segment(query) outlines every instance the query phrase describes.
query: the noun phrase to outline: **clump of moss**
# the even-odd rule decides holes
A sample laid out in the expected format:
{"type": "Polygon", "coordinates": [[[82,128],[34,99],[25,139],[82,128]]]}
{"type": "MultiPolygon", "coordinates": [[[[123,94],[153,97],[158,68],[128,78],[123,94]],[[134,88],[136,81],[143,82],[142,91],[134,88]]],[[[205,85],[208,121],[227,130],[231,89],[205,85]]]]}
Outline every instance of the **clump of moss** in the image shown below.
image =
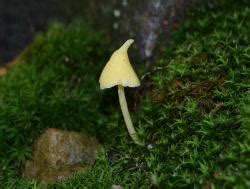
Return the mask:
{"type": "Polygon", "coordinates": [[[11,177],[15,177],[26,159],[30,157],[31,153],[31,146],[34,141],[46,128],[51,127],[77,131],[86,131],[95,136],[98,135],[101,139],[103,129],[99,127],[105,119],[99,110],[99,104],[100,98],[97,91],[98,87],[97,79],[106,58],[110,53],[108,41],[106,37],[103,33],[90,31],[84,24],[75,24],[70,27],[66,28],[59,24],[54,24],[46,35],[42,34],[37,36],[27,53],[23,54],[18,60],[20,64],[14,65],[6,76],[0,78],[0,149],[1,153],[0,164],[0,180],[5,180],[11,177]]]}
{"type": "MultiPolygon", "coordinates": [[[[78,28],[71,30],[56,26],[45,36],[39,36],[31,56],[25,60],[30,63],[16,67],[8,76],[1,79],[0,84],[1,109],[0,114],[1,118],[0,133],[8,133],[2,137],[1,147],[5,154],[1,160],[1,169],[5,168],[0,177],[5,179],[5,184],[10,188],[17,188],[21,186],[35,188],[39,184],[34,181],[25,181],[21,179],[10,179],[15,172],[10,169],[17,166],[29,156],[29,146],[34,138],[48,126],[63,128],[80,131],[84,129],[107,143],[104,153],[99,158],[95,165],[88,173],[76,175],[51,187],[66,188],[110,188],[113,183],[129,188],[249,188],[250,151],[249,130],[249,84],[250,78],[249,65],[249,16],[250,11],[246,0],[217,2],[194,10],[190,19],[174,36],[171,48],[162,48],[161,57],[153,71],[147,74],[145,83],[150,83],[138,113],[134,117],[140,137],[146,145],[143,147],[132,145],[117,107],[98,97],[99,93],[97,79],[100,73],[98,61],[104,63],[111,53],[106,51],[107,43],[102,43],[103,35],[87,32],[78,28]],[[88,75],[91,79],[85,80],[88,75]]],[[[112,102],[112,92],[101,94],[107,95],[112,102]]]]}
{"type": "Polygon", "coordinates": [[[179,31],[175,33],[172,48],[162,48],[161,58],[153,71],[145,75],[149,78],[146,82],[151,83],[140,111],[137,115],[138,131],[146,146],[145,148],[133,146],[128,143],[129,139],[123,131],[115,145],[107,149],[108,155],[102,156],[90,173],[62,182],[60,186],[64,187],[76,185],[83,186],[79,182],[83,181],[84,185],[91,187],[93,182],[97,188],[102,185],[109,189],[113,183],[132,188],[178,188],[182,187],[187,188],[249,188],[249,170],[250,140],[249,142],[248,106],[247,95],[249,90],[250,74],[248,65],[250,52],[248,43],[249,39],[248,29],[249,25],[249,8],[245,0],[238,2],[229,2],[223,1],[196,9],[191,18],[179,31]]]}
{"type": "Polygon", "coordinates": [[[249,133],[250,131],[250,93],[249,93],[250,91],[249,91],[245,99],[240,105],[241,105],[241,114],[242,122],[244,126],[248,131],[249,133]]]}

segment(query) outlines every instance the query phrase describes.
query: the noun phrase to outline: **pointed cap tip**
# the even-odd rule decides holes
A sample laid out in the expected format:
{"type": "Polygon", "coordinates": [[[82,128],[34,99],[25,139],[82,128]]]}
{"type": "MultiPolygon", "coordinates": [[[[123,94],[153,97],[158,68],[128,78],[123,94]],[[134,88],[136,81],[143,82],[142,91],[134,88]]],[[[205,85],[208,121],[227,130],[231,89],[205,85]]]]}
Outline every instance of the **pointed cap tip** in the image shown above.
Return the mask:
{"type": "Polygon", "coordinates": [[[140,83],[139,79],[133,69],[131,65],[128,57],[127,50],[129,47],[134,41],[133,39],[129,39],[117,50],[113,53],[110,59],[104,68],[102,72],[99,80],[100,84],[100,88],[103,89],[112,87],[116,85],[121,85],[125,87],[136,87],[140,85],[140,83]]]}
{"type": "Polygon", "coordinates": [[[128,49],[134,41],[133,39],[128,39],[119,49],[119,50],[123,50],[127,51],[128,49]]]}

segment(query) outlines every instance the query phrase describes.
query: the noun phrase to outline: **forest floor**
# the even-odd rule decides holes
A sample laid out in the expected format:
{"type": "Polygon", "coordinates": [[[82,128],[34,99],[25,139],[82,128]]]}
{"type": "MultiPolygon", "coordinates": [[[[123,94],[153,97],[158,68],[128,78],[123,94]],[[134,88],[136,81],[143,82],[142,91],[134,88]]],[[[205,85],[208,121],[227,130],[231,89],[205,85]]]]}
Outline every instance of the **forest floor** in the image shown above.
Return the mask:
{"type": "Polygon", "coordinates": [[[160,57],[151,71],[139,70],[139,74],[142,78],[142,86],[130,91],[128,101],[135,127],[144,145],[140,146],[134,145],[128,134],[121,114],[115,89],[100,91],[98,80],[102,69],[114,49],[108,40],[108,36],[104,33],[93,31],[84,23],[75,23],[68,27],[55,23],[46,34],[38,35],[33,43],[25,53],[16,60],[17,64],[11,67],[9,73],[0,78],[0,188],[93,188],[97,189],[109,188],[113,185],[118,185],[129,188],[250,188],[250,71],[249,67],[250,59],[249,33],[250,23],[250,8],[247,0],[231,1],[227,0],[195,8],[184,25],[173,34],[171,46],[161,48],[160,57]],[[104,150],[100,153],[94,166],[86,173],[78,174],[56,184],[52,185],[39,183],[35,181],[23,179],[20,174],[25,161],[32,156],[32,145],[35,139],[49,127],[86,132],[100,141],[104,146],[104,150]]]}

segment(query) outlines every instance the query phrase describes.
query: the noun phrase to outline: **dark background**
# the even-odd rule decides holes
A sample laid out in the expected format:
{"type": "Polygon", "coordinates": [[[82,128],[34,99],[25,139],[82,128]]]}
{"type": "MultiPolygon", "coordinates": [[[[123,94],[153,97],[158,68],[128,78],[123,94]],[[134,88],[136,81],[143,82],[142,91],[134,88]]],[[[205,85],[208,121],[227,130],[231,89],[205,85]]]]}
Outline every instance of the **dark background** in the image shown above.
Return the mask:
{"type": "Polygon", "coordinates": [[[2,64],[11,61],[17,54],[21,52],[23,48],[31,42],[35,33],[43,31],[48,27],[51,22],[58,21],[66,23],[70,23],[74,17],[76,17],[81,14],[82,10],[84,10],[84,1],[56,0],[44,0],[40,1],[34,0],[0,0],[0,63],[2,64]]]}
{"type": "Polygon", "coordinates": [[[85,0],[45,0],[41,1],[35,0],[0,0],[0,64],[5,64],[9,62],[27,46],[30,44],[33,38],[36,33],[45,31],[52,22],[61,22],[67,25],[75,20],[80,19],[86,21],[94,28],[104,30],[109,34],[111,42],[116,46],[120,46],[123,42],[129,38],[135,39],[135,43],[132,48],[134,53],[131,54],[132,59],[137,60],[145,65],[150,65],[153,59],[157,57],[159,51],[158,47],[162,44],[167,45],[171,39],[171,32],[180,26],[182,22],[186,19],[186,14],[193,5],[201,2],[206,4],[210,0],[148,0],[144,1],[126,0],[93,0],[89,1],[85,0]],[[118,16],[115,12],[119,12],[118,16]]]}

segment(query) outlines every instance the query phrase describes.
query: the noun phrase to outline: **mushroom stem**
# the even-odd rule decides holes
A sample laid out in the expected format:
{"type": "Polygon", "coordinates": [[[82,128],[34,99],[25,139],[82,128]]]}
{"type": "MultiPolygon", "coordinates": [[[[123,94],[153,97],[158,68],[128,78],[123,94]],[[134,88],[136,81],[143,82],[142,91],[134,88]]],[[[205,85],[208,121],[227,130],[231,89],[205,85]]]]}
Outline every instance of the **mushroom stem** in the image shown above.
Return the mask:
{"type": "Polygon", "coordinates": [[[118,92],[119,100],[122,112],[125,122],[126,125],[129,133],[131,137],[136,144],[142,145],[142,144],[139,139],[135,130],[132,122],[131,119],[128,109],[128,108],[124,91],[124,87],[122,85],[118,85],[118,92]]]}

